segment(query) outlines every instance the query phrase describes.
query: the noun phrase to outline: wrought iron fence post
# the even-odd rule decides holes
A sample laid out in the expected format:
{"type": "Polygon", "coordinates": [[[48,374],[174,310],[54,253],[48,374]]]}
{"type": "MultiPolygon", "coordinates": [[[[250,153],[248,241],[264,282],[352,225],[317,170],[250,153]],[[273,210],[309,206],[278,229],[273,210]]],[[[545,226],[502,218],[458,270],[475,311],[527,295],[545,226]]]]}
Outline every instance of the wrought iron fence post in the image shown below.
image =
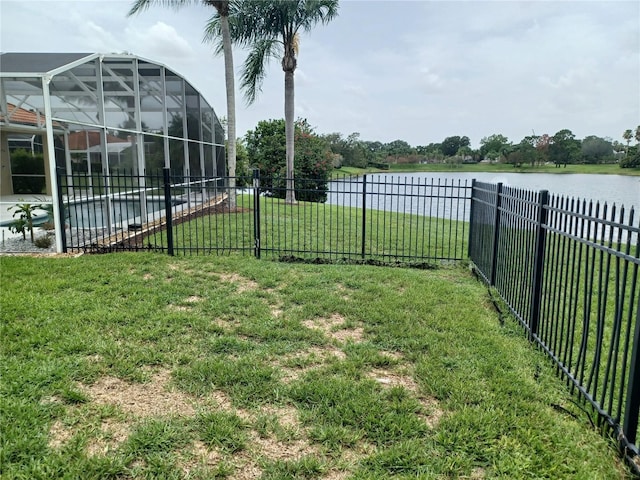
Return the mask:
{"type": "MultiPolygon", "coordinates": [[[[57,187],[56,191],[57,197],[54,201],[58,201],[58,208],[59,214],[61,242],[62,248],[62,253],[67,253],[67,243],[66,236],[65,217],[66,219],[63,197],[63,191],[61,183],[62,178],[66,175],[66,170],[62,167],[59,166],[56,168],[57,172],[57,187]]],[[[65,182],[67,188],[68,190],[68,182],[65,182]]]]}
{"type": "Polygon", "coordinates": [[[172,223],[172,211],[171,190],[171,186],[170,169],[166,167],[163,170],[164,192],[165,214],[167,228],[167,232],[168,254],[173,257],[174,254],[173,234],[172,223]]]}
{"type": "Polygon", "coordinates": [[[529,323],[530,333],[531,339],[538,334],[539,319],[542,299],[542,292],[545,255],[546,231],[545,227],[547,223],[547,207],[549,200],[549,192],[543,189],[539,194],[538,208],[536,224],[536,245],[532,286],[532,299],[529,323]]]}
{"type": "Polygon", "coordinates": [[[259,259],[261,255],[260,232],[261,227],[260,222],[261,222],[260,215],[260,170],[256,168],[253,171],[253,187],[254,231],[254,251],[255,257],[259,259]]]}
{"type": "Polygon", "coordinates": [[[628,442],[635,445],[637,438],[638,423],[640,410],[640,312],[640,297],[637,303],[635,329],[633,345],[630,366],[628,386],[623,427],[623,432],[628,442]]]}
{"type": "Polygon", "coordinates": [[[362,217],[361,238],[361,255],[362,259],[365,259],[366,251],[365,241],[366,235],[366,206],[367,184],[367,176],[365,173],[363,176],[362,199],[362,217]]]}
{"type": "Polygon", "coordinates": [[[468,250],[467,254],[470,259],[472,256],[473,248],[474,212],[474,198],[476,182],[476,179],[472,179],[471,190],[470,204],[469,219],[469,227],[468,246],[468,250]]]}
{"type": "Polygon", "coordinates": [[[494,217],[494,234],[492,248],[491,273],[490,278],[490,285],[495,287],[497,265],[498,245],[500,230],[500,212],[502,196],[502,189],[503,185],[501,182],[497,184],[496,193],[496,199],[494,217]]]}

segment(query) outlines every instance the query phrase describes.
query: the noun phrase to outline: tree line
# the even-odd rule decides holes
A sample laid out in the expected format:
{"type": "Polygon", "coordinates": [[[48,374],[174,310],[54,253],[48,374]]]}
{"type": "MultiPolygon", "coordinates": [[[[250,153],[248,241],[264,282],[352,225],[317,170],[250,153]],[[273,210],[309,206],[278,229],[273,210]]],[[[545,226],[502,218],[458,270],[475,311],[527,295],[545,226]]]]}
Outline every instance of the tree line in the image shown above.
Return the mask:
{"type": "Polygon", "coordinates": [[[568,129],[563,129],[552,135],[547,134],[526,136],[518,142],[513,142],[501,134],[494,134],[480,139],[480,147],[476,149],[471,148],[469,136],[447,136],[442,142],[425,145],[413,146],[402,140],[395,140],[388,143],[362,140],[358,132],[345,136],[339,133],[331,133],[322,136],[328,143],[338,165],[364,167],[373,162],[401,163],[476,163],[481,161],[512,164],[516,167],[528,164],[533,166],[552,163],[559,167],[569,164],[586,164],[619,163],[622,168],[640,166],[637,159],[638,147],[629,145],[633,139],[640,145],[640,125],[634,133],[630,130],[625,131],[622,137],[625,141],[626,145],[618,141],[593,135],[579,139],[568,129]]]}

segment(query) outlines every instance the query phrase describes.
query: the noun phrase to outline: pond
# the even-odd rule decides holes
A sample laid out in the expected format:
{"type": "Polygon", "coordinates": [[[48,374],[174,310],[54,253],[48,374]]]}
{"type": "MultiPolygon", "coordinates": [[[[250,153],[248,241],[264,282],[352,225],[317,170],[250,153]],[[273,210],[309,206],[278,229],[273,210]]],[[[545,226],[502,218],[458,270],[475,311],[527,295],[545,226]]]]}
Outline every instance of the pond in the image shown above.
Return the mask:
{"type": "MultiPolygon", "coordinates": [[[[540,174],[469,172],[420,172],[403,174],[391,173],[371,174],[367,175],[367,193],[366,206],[371,209],[386,210],[447,218],[468,220],[469,208],[459,197],[465,197],[464,186],[470,187],[473,180],[490,183],[501,183],[506,186],[533,191],[548,190],[551,195],[557,195],[584,200],[589,200],[625,207],[625,218],[627,218],[631,207],[640,208],[640,177],[616,175],[562,174],[540,174]],[[431,193],[435,197],[430,200],[431,193]]],[[[331,181],[327,203],[362,207],[362,183],[346,179],[345,182],[331,181]]]]}

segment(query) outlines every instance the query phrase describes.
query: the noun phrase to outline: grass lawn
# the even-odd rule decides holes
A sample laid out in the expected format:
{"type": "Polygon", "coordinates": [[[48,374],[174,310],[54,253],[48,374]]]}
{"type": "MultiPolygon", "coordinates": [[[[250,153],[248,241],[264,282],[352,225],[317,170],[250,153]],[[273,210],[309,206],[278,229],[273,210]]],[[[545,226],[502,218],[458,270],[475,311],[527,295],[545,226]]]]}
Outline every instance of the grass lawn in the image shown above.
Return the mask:
{"type": "Polygon", "coordinates": [[[2,342],[0,396],[1,478],[22,479],[193,478],[266,479],[565,478],[624,478],[627,474],[611,442],[591,427],[587,413],[575,403],[545,357],[530,346],[513,322],[500,323],[484,287],[461,265],[425,271],[367,266],[288,264],[243,257],[178,257],[139,253],[55,258],[0,257],[2,285],[0,304],[2,342]]]}

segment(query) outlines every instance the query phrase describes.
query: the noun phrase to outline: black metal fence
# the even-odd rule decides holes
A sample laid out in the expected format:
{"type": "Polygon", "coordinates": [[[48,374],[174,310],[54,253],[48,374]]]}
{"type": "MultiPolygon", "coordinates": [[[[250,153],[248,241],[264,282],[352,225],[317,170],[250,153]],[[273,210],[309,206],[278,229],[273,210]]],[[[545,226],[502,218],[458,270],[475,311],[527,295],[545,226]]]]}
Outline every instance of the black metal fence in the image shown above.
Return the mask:
{"type": "MultiPolygon", "coordinates": [[[[495,288],[530,336],[553,360],[560,374],[598,414],[599,424],[612,430],[627,458],[638,457],[637,438],[640,402],[640,288],[638,272],[640,264],[640,224],[634,225],[635,212],[590,202],[549,195],[547,190],[535,193],[498,185],[473,182],[470,257],[486,282],[495,288]]],[[[639,464],[631,462],[637,471],[639,464]]]]}
{"type": "Polygon", "coordinates": [[[467,257],[471,185],[464,182],[408,178],[386,175],[345,176],[329,180],[296,180],[296,204],[285,203],[283,179],[258,177],[234,179],[244,188],[230,187],[230,178],[202,178],[164,171],[154,174],[136,175],[131,172],[90,177],[85,174],[59,175],[61,197],[68,224],[66,250],[105,251],[150,249],[180,255],[238,252],[258,256],[337,260],[367,260],[410,263],[447,260],[460,260],[467,257]]]}

